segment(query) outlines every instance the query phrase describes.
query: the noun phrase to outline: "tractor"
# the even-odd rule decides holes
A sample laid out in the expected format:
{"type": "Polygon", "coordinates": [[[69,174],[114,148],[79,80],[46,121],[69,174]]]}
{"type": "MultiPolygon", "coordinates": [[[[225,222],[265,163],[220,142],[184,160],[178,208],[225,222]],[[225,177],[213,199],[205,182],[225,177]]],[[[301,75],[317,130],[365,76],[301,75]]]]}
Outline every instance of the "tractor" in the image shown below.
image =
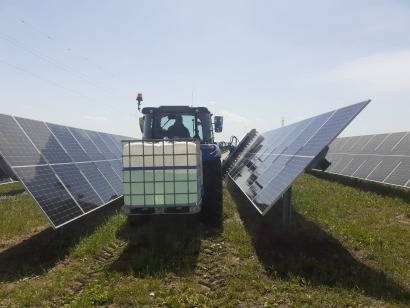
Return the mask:
{"type": "Polygon", "coordinates": [[[222,220],[222,177],[221,150],[214,139],[214,133],[222,132],[223,124],[223,116],[212,116],[211,112],[205,107],[174,106],[144,107],[141,112],[143,116],[138,119],[143,138],[139,140],[123,140],[123,160],[124,212],[128,217],[128,221],[132,223],[141,222],[158,214],[199,214],[202,222],[211,225],[219,225],[222,220]]]}

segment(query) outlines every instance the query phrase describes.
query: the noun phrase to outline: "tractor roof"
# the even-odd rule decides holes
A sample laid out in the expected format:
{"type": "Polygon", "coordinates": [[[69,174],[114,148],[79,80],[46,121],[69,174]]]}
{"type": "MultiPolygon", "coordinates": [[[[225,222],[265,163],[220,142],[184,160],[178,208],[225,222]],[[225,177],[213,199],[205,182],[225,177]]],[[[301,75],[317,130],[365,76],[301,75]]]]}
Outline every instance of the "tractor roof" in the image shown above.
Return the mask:
{"type": "Polygon", "coordinates": [[[153,114],[164,113],[181,113],[194,114],[198,113],[203,114],[210,114],[210,111],[205,107],[199,107],[179,106],[161,106],[157,107],[146,107],[142,109],[142,113],[145,114],[150,114],[155,113],[153,114]]]}

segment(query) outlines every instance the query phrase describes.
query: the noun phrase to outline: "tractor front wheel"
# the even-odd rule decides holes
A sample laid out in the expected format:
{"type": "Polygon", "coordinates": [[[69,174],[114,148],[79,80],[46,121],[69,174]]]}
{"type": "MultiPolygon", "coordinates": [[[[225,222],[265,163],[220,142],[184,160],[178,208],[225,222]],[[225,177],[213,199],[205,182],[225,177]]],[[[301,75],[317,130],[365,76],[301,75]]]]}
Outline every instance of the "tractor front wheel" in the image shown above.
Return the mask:
{"type": "Polygon", "coordinates": [[[212,160],[204,162],[203,165],[203,176],[204,192],[203,201],[201,209],[201,221],[206,225],[219,228],[222,227],[222,173],[221,162],[220,157],[212,160]]]}

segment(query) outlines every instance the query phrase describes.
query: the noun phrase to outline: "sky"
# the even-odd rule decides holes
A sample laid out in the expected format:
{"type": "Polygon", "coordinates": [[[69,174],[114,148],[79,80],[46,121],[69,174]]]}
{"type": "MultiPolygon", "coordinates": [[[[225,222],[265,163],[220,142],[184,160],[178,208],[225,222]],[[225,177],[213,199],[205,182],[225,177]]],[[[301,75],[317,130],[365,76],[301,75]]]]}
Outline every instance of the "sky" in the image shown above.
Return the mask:
{"type": "Polygon", "coordinates": [[[92,0],[83,1],[65,0],[0,0],[0,113],[76,127],[140,138],[136,96],[139,91],[144,95],[143,106],[178,105],[206,106],[215,115],[224,115],[224,132],[216,135],[217,141],[228,141],[233,134],[239,138],[252,128],[262,132],[280,127],[283,119],[286,125],[368,99],[373,100],[341,135],[347,136],[410,131],[410,1],[386,0],[319,0],[313,1],[291,0],[287,1],[229,0],[186,1],[92,0]]]}

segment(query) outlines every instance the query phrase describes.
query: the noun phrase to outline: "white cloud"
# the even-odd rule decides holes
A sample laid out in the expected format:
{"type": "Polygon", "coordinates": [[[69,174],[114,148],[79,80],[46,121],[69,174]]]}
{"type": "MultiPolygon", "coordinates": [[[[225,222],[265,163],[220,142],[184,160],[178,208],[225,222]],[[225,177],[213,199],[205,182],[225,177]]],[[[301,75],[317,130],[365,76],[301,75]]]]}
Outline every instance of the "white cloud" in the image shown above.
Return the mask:
{"type": "Polygon", "coordinates": [[[330,70],[309,76],[309,79],[322,83],[335,82],[339,83],[341,82],[354,83],[357,87],[370,89],[374,91],[410,91],[410,51],[401,52],[377,54],[359,58],[349,62],[344,63],[330,70]]]}
{"type": "Polygon", "coordinates": [[[224,116],[224,120],[226,120],[239,123],[249,123],[250,121],[246,118],[239,115],[237,115],[227,111],[221,111],[220,115],[224,116]]]}
{"type": "Polygon", "coordinates": [[[99,122],[106,121],[107,119],[107,118],[100,116],[84,116],[83,119],[89,121],[95,122],[99,122]]]}
{"type": "Polygon", "coordinates": [[[210,101],[209,104],[211,105],[215,105],[217,103],[214,101],[210,101]]]}

